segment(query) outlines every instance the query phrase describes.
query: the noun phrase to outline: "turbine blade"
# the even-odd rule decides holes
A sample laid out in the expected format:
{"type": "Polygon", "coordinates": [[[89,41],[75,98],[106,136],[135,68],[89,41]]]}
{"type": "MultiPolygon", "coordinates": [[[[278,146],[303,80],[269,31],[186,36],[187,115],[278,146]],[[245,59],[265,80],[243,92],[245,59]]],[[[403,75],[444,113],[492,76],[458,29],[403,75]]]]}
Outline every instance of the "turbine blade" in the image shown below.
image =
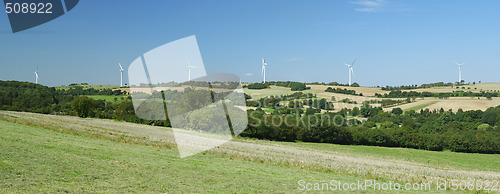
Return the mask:
{"type": "Polygon", "coordinates": [[[353,66],[357,59],[356,59],[352,62],[351,66],[353,66]]]}

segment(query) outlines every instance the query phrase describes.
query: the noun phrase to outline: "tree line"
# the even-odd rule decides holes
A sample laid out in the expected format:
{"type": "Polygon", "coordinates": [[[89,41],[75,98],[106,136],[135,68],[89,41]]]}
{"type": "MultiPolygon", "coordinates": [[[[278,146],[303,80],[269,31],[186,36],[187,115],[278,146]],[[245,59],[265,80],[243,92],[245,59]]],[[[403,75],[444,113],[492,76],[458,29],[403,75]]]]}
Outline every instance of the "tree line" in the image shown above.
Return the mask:
{"type": "Polygon", "coordinates": [[[389,86],[381,87],[381,90],[391,91],[396,90],[404,90],[419,89],[423,88],[440,87],[451,87],[455,84],[451,83],[437,82],[436,83],[432,83],[419,85],[411,85],[393,86],[389,86]]]}
{"type": "MultiPolygon", "coordinates": [[[[65,91],[64,89],[58,90],[53,87],[49,87],[27,82],[9,81],[0,81],[0,110],[7,110],[31,112],[49,114],[62,114],[77,115],[72,106],[72,102],[78,99],[84,95],[108,95],[115,96],[124,95],[125,93],[119,90],[114,91],[110,89],[100,89],[98,90],[93,88],[85,89],[80,86],[73,86],[65,91]]],[[[111,114],[109,110],[107,113],[106,110],[117,108],[115,104],[101,100],[97,100],[91,99],[91,104],[103,110],[95,111],[100,113],[98,114],[111,114]]]]}
{"type": "Polygon", "coordinates": [[[324,113],[317,117],[303,116],[290,116],[281,112],[275,112],[271,116],[258,109],[248,111],[250,124],[247,129],[240,135],[255,138],[279,141],[297,141],[340,144],[349,145],[362,145],[411,148],[437,151],[448,150],[458,152],[500,154],[500,107],[491,108],[486,111],[469,111],[465,112],[460,110],[456,113],[442,110],[438,111],[423,110],[419,112],[412,111],[404,112],[397,108],[390,112],[385,112],[378,108],[374,108],[367,104],[360,109],[354,108],[353,110],[341,111],[337,113],[324,113]],[[361,115],[365,115],[367,120],[363,125],[359,125],[359,120],[349,119],[349,115],[355,114],[355,109],[361,115]],[[323,124],[334,122],[342,125],[323,124]]]}
{"type": "Polygon", "coordinates": [[[485,97],[488,99],[492,99],[492,97],[500,97],[500,93],[498,92],[471,92],[457,91],[445,93],[420,92],[412,91],[403,91],[395,90],[387,94],[387,93],[382,95],[377,93],[376,92],[375,97],[382,98],[410,98],[417,97],[421,98],[430,97],[444,98],[455,97],[485,97]]]}
{"type": "MultiPolygon", "coordinates": [[[[282,101],[281,97],[271,97],[261,101],[252,100],[247,96],[247,103],[258,102],[265,106],[271,106],[275,108],[273,112],[267,113],[261,108],[247,111],[249,123],[246,129],[241,135],[247,137],[280,141],[297,141],[344,144],[349,145],[368,145],[412,148],[438,151],[447,150],[458,152],[485,153],[496,154],[500,153],[500,107],[493,107],[486,110],[467,111],[459,110],[455,113],[450,110],[436,110],[406,111],[396,108],[389,112],[383,111],[381,107],[372,107],[368,102],[364,102],[360,108],[356,107],[351,109],[345,108],[341,109],[336,112],[322,111],[330,109],[330,104],[324,99],[317,99],[315,95],[298,92],[293,94],[282,96],[294,99],[289,101],[287,105],[274,107],[282,101]],[[303,106],[310,106],[304,110],[303,106]],[[362,124],[359,120],[366,120],[362,124]]],[[[74,88],[75,92],[70,92],[27,82],[0,81],[0,110],[22,111],[49,114],[65,114],[83,117],[90,117],[123,120],[129,122],[171,127],[168,117],[155,120],[146,120],[138,118],[135,113],[133,104],[129,97],[120,103],[114,103],[103,100],[96,100],[86,96],[77,94],[87,92],[80,88],[74,88]]],[[[184,95],[199,96],[201,91],[188,89],[183,92],[173,91],[164,91],[165,99],[186,99],[178,103],[188,103],[192,100],[184,95]]],[[[204,110],[193,115],[193,119],[201,118],[206,119],[210,115],[210,110],[204,110]]],[[[223,98],[224,94],[210,94],[219,98],[223,98]]],[[[98,94],[104,90],[91,91],[92,94],[98,94]]],[[[195,106],[205,106],[202,103],[195,106]]],[[[162,95],[158,93],[152,95],[162,95]]]]}
{"type": "MultiPolygon", "coordinates": [[[[348,87],[350,85],[348,84],[344,84],[336,82],[324,83],[326,82],[312,82],[310,83],[306,83],[309,85],[320,85],[337,86],[344,86],[348,87]]],[[[357,83],[355,82],[351,84],[350,87],[359,87],[361,86],[357,83]]]]}
{"type": "Polygon", "coordinates": [[[363,96],[363,94],[362,93],[358,94],[357,94],[355,90],[349,90],[345,88],[341,89],[342,88],[335,88],[329,87],[324,91],[326,92],[337,93],[341,94],[354,95],[363,96]]]}
{"type": "Polygon", "coordinates": [[[273,83],[277,86],[292,88],[291,89],[291,91],[303,91],[311,88],[309,87],[307,87],[305,83],[298,82],[286,81],[278,81],[273,83]]]}
{"type": "Polygon", "coordinates": [[[307,87],[305,83],[289,81],[269,81],[271,82],[261,83],[252,83],[242,87],[246,88],[245,87],[249,89],[255,89],[257,90],[269,88],[270,85],[273,85],[283,87],[291,88],[291,91],[303,91],[311,88],[309,87],[307,87]]]}

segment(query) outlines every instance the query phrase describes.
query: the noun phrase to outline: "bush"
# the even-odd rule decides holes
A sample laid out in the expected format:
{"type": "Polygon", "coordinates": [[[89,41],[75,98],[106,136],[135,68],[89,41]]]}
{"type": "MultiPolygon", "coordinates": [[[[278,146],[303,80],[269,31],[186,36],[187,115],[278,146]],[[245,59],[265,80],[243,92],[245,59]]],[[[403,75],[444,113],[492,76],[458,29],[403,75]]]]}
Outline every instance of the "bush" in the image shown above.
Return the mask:
{"type": "Polygon", "coordinates": [[[296,82],[292,82],[290,85],[291,91],[301,91],[306,90],[306,85],[303,83],[296,82]]]}
{"type": "Polygon", "coordinates": [[[397,115],[401,115],[403,112],[404,111],[400,108],[393,108],[391,112],[393,114],[397,115]]]}
{"type": "Polygon", "coordinates": [[[71,103],[72,110],[76,112],[78,117],[86,117],[93,116],[93,111],[96,105],[96,101],[93,99],[86,96],[77,96],[79,97],[75,97],[71,103]]]}
{"type": "Polygon", "coordinates": [[[492,128],[491,127],[489,124],[482,124],[480,125],[479,125],[477,129],[481,131],[486,131],[492,128]]]}
{"type": "Polygon", "coordinates": [[[258,90],[268,88],[269,86],[268,84],[258,83],[252,83],[254,84],[250,84],[246,87],[249,89],[253,89],[258,90]]]}
{"type": "Polygon", "coordinates": [[[305,83],[296,82],[286,81],[279,81],[274,84],[277,86],[286,87],[291,88],[291,91],[301,91],[305,90],[310,89],[308,86],[307,88],[305,83]]]}

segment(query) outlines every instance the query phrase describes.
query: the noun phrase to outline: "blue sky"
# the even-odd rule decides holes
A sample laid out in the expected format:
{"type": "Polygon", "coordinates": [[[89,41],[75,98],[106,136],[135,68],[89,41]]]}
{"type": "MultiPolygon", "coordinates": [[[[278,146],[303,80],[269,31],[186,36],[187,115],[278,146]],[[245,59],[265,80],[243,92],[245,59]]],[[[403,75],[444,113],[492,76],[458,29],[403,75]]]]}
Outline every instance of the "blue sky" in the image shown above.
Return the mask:
{"type": "Polygon", "coordinates": [[[92,84],[119,84],[120,79],[118,61],[126,67],[141,54],[166,43],[192,35],[196,35],[205,66],[208,72],[224,72],[236,74],[245,82],[256,82],[262,80],[260,73],[262,56],[268,61],[267,80],[290,80],[306,82],[348,82],[348,68],[342,64],[357,59],[353,81],[365,86],[415,84],[443,81],[452,82],[458,80],[458,67],[454,61],[467,63],[463,66],[463,79],[467,81],[500,82],[500,20],[500,1],[430,0],[408,1],[402,0],[302,1],[281,0],[265,1],[178,1],[156,0],[146,1],[98,0],[82,0],[74,9],[63,16],[43,25],[15,34],[11,32],[6,12],[2,11],[0,15],[0,80],[34,81],[33,71],[38,64],[41,84],[54,86],[85,82],[92,84]]]}

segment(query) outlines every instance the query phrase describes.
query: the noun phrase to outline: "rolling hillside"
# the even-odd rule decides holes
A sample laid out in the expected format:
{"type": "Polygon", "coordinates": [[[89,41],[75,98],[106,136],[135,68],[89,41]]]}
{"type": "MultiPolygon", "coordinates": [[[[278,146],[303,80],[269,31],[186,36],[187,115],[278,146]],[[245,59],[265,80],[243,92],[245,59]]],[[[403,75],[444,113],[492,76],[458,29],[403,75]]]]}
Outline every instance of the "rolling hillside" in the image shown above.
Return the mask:
{"type": "MultiPolygon", "coordinates": [[[[494,97],[490,100],[483,97],[478,99],[477,97],[453,97],[445,99],[441,99],[436,97],[429,97],[425,98],[415,98],[415,101],[411,103],[388,107],[383,109],[386,111],[390,111],[394,108],[401,108],[405,110],[411,109],[412,110],[418,111],[422,109],[438,110],[442,108],[445,110],[451,109],[456,112],[460,108],[465,111],[470,110],[481,110],[483,111],[491,107],[495,107],[500,105],[500,97],[494,97]]],[[[347,98],[357,102],[357,104],[335,103],[336,111],[340,110],[342,108],[347,108],[351,109],[355,107],[360,107],[363,101],[390,99],[395,100],[403,100],[406,98],[377,98],[373,96],[376,94],[388,94],[389,92],[380,88],[372,87],[355,87],[337,86],[315,85],[306,85],[312,88],[301,92],[315,94],[319,98],[324,98],[330,101],[333,96],[338,101],[347,98]],[[351,95],[335,93],[325,92],[328,87],[351,90],[356,91],[357,94],[363,94],[363,96],[351,95]]],[[[444,87],[435,87],[402,91],[430,92],[435,93],[449,93],[455,91],[473,92],[478,93],[483,91],[486,92],[500,91],[500,83],[483,83],[479,84],[463,85],[458,88],[444,87]]],[[[260,90],[244,89],[245,93],[256,99],[264,97],[286,95],[294,93],[290,88],[272,86],[269,88],[260,90]]],[[[375,106],[380,106],[380,104],[372,104],[375,106]]]]}
{"type": "Polygon", "coordinates": [[[302,180],[309,182],[328,182],[332,179],[349,182],[367,179],[374,179],[382,182],[417,183],[428,181],[462,179],[500,180],[500,155],[494,155],[436,152],[399,148],[390,148],[359,146],[345,146],[328,144],[273,142],[238,138],[217,148],[188,158],[180,159],[173,143],[171,132],[168,128],[134,124],[110,120],[84,119],[75,117],[16,112],[0,111],[0,161],[2,192],[24,191],[31,192],[137,192],[211,191],[281,192],[297,191],[297,181],[302,180]]]}

